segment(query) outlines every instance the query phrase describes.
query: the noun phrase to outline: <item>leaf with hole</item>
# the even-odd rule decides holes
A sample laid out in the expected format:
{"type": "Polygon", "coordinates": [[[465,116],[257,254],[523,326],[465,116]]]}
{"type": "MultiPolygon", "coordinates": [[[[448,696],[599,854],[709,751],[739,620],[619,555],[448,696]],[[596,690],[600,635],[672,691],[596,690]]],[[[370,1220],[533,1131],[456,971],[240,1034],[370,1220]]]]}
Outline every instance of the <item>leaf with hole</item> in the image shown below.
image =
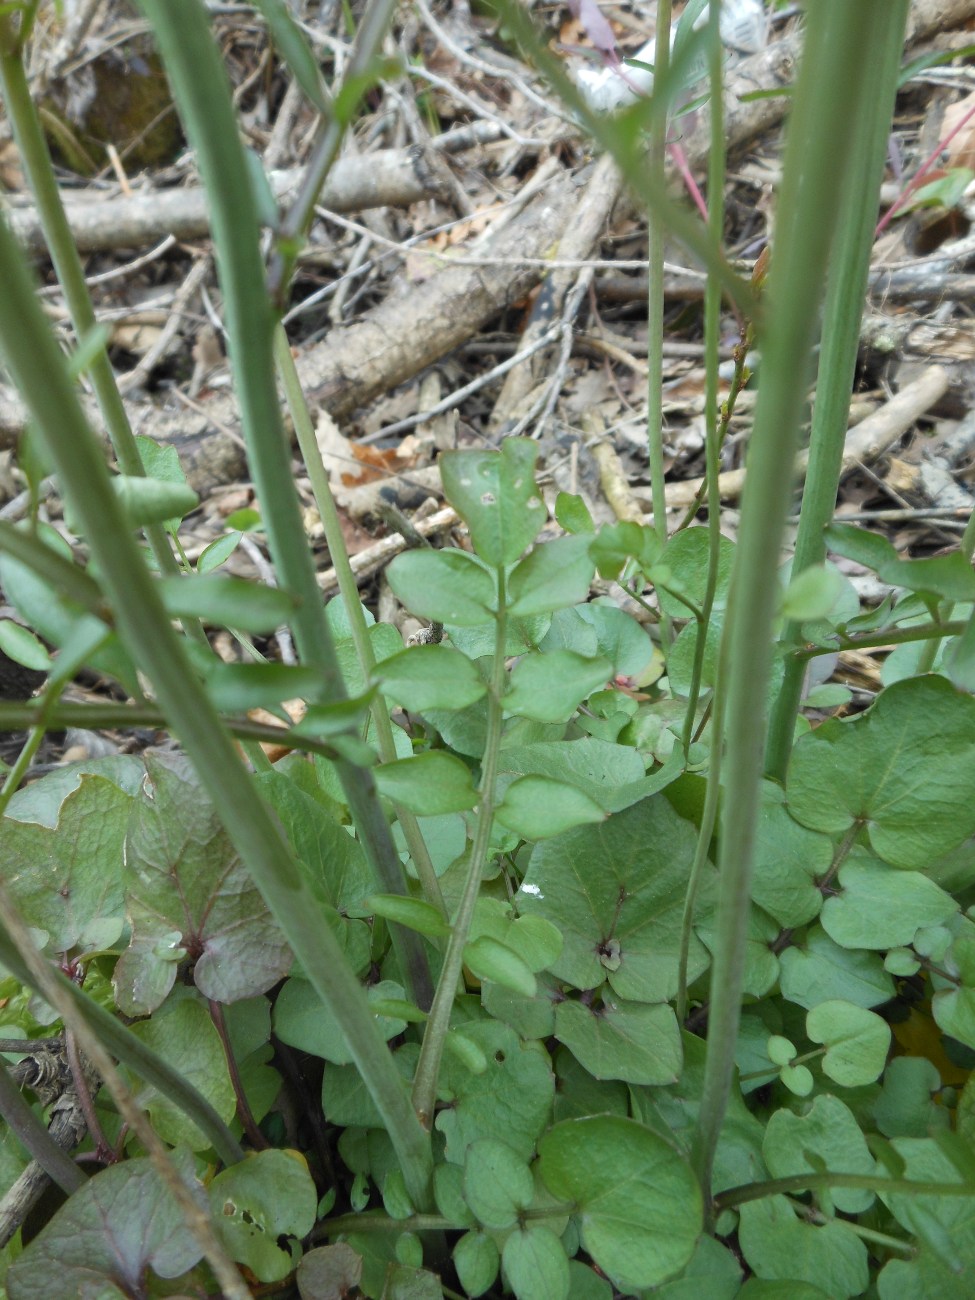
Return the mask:
{"type": "Polygon", "coordinates": [[[445,451],[439,459],[445,497],[467,523],[475,552],[485,563],[497,567],[513,563],[533,542],[546,521],[547,511],[533,477],[539,446],[529,439],[507,438],[502,442],[500,451],[445,451]]]}

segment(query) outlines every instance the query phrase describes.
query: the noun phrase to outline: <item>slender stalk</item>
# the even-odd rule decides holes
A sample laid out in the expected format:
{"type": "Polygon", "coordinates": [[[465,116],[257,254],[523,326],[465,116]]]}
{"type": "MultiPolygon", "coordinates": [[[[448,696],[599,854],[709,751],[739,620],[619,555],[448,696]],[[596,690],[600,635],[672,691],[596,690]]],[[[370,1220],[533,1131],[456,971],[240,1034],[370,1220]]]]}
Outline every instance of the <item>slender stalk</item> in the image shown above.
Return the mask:
{"type": "Polygon", "coordinates": [[[975,1184],[930,1182],[845,1173],[811,1172],[729,1188],[714,1197],[715,1212],[771,1196],[834,1188],[843,1188],[872,1191],[880,1193],[921,1196],[975,1197],[975,1184]]]}
{"type": "Polygon", "coordinates": [[[363,990],[282,835],[240,764],[234,746],[191,668],[112,491],[98,444],[86,423],[58,349],[35,300],[32,284],[15,241],[4,223],[0,222],[0,276],[5,288],[0,300],[0,352],[34,419],[67,498],[84,531],[127,646],[155,688],[157,700],[180,738],[249,872],[285,932],[305,972],[345,1034],[350,1053],[389,1130],[407,1184],[418,1206],[426,1200],[432,1160],[429,1138],[416,1119],[391,1056],[376,1027],[363,990]]]}
{"type": "MultiPolygon", "coordinates": [[[[23,63],[22,39],[12,14],[0,14],[0,84],[20,156],[36,205],[41,226],[78,341],[95,331],[96,320],[80,259],[61,200],[46,140],[31,97],[23,63]]],[[[120,467],[125,474],[142,477],[144,469],[104,344],[98,348],[87,367],[95,396],[120,467]]],[[[165,531],[161,524],[147,525],[144,531],[161,572],[172,574],[179,572],[165,531]]],[[[206,639],[198,623],[191,624],[198,638],[206,639]]]]}
{"type": "Polygon", "coordinates": [[[836,643],[828,646],[814,646],[799,648],[792,652],[794,657],[803,662],[822,655],[833,654],[839,651],[885,647],[919,641],[932,641],[939,642],[941,638],[960,635],[968,625],[965,620],[955,620],[944,623],[929,623],[853,636],[838,636],[836,643]]]}
{"type": "MultiPolygon", "coordinates": [[[[663,439],[664,245],[664,225],[650,212],[648,223],[648,380],[647,415],[649,462],[651,479],[654,529],[662,545],[667,541],[667,520],[663,439]]],[[[671,0],[658,0],[656,19],[654,77],[658,92],[666,81],[670,59],[671,0]]],[[[656,184],[663,186],[665,179],[666,143],[668,116],[665,107],[652,119],[648,140],[647,166],[656,184]]],[[[670,618],[664,614],[661,618],[661,642],[667,648],[671,639],[670,618]]]]}
{"type": "MultiPolygon", "coordinates": [[[[714,603],[720,558],[721,516],[719,486],[721,432],[718,418],[719,352],[722,291],[713,275],[709,273],[705,295],[705,348],[706,370],[705,419],[706,439],[705,448],[708,509],[708,570],[692,670],[682,740],[686,756],[689,752],[694,727],[709,626],[714,603]]],[[[722,63],[723,53],[719,29],[720,0],[710,0],[708,22],[709,99],[711,108],[708,189],[708,218],[710,234],[719,247],[723,239],[725,160],[722,63]]],[[[720,767],[720,730],[713,729],[712,768],[720,767]]]]}
{"type": "MultiPolygon", "coordinates": [[[[139,0],[155,31],[166,70],[208,194],[219,277],[224,297],[231,361],[250,467],[260,501],[271,553],[281,586],[291,591],[300,601],[292,620],[300,660],[318,670],[322,681],[321,698],[339,702],[347,697],[303,525],[275,383],[272,350],[275,321],[263,284],[257,210],[238,132],[226,73],[210,33],[205,10],[194,0],[139,0]]],[[[335,765],[366,856],[380,891],[408,894],[406,878],[369,769],[342,760],[335,765]]],[[[425,948],[416,934],[398,925],[389,928],[403,978],[414,1000],[423,1008],[430,1006],[432,984],[425,948]]]]}
{"type": "Polygon", "coordinates": [[[0,1113],[9,1129],[49,1177],[68,1195],[80,1189],[87,1179],[71,1158],[54,1141],[45,1127],[25,1100],[11,1078],[6,1063],[0,1060],[0,1113]]]}
{"type": "Polygon", "coordinates": [[[710,1187],[714,1154],[730,1094],[742,996],[753,854],[766,730],[765,705],[769,682],[777,564],[794,473],[794,459],[815,332],[821,286],[837,216],[837,191],[847,174],[849,121],[862,110],[862,63],[870,57],[874,6],[848,4],[846,0],[823,0],[808,10],[805,49],[798,79],[788,137],[770,281],[767,329],[762,332],[763,364],[725,635],[728,653],[728,691],[726,725],[726,784],[721,827],[719,894],[711,983],[709,1027],[703,1089],[694,1160],[705,1194],[710,1187]]]}
{"type": "Polygon", "coordinates": [[[396,7],[396,0],[369,0],[358,24],[353,49],[337,100],[354,93],[355,103],[344,102],[341,113],[333,100],[333,111],[322,127],[298,195],[282,224],[267,280],[268,295],[283,314],[297,259],[306,240],[321,188],[336,158],[348,124],[349,116],[365,89],[364,79],[379,53],[396,7]]]}
{"type": "MultiPolygon", "coordinates": [[[[349,623],[360,671],[366,683],[373,676],[376,662],[337,510],[316,440],[313,426],[283,325],[279,324],[275,332],[275,359],[322,524],[330,556],[349,623]]],[[[425,898],[446,917],[447,911],[439,884],[418,820],[412,812],[395,803],[393,807],[402,830],[425,898]]],[[[378,692],[370,706],[382,763],[395,761],[397,757],[391,721],[385,699],[378,692]]]]}
{"type": "Polygon", "coordinates": [[[498,567],[498,605],[492,673],[487,700],[487,727],[479,790],[478,818],[463,892],[453,923],[450,939],[424,1034],[413,1087],[413,1105],[422,1122],[428,1125],[432,1123],[440,1065],[455,995],[462,970],[464,949],[472,921],[488,847],[495,806],[495,789],[503,719],[503,700],[506,684],[505,648],[507,626],[505,571],[498,567]]]}
{"type": "MultiPolygon", "coordinates": [[[[864,103],[874,106],[848,123],[852,164],[842,191],[836,247],[829,266],[822,342],[807,469],[795,547],[792,575],[825,561],[826,549],[823,530],[833,517],[839,483],[874,230],[887,151],[889,127],[896,92],[909,0],[889,0],[885,21],[878,33],[879,43],[861,71],[867,91],[864,103]]],[[[766,760],[768,775],[784,782],[800,705],[805,663],[794,657],[786,661],[784,679],[772,711],[766,760]]],[[[781,640],[787,645],[799,643],[802,628],[793,622],[784,629],[781,640]]]]}

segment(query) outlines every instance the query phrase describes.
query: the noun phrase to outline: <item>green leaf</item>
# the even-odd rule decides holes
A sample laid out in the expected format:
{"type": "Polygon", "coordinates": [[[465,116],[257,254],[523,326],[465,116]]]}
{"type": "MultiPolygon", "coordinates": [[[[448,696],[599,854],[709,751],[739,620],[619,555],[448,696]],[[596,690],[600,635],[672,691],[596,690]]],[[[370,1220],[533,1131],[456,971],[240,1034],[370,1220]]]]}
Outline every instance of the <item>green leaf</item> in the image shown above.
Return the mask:
{"type": "Polygon", "coordinates": [[[171,950],[176,946],[194,954],[193,981],[205,997],[221,1002],[232,1002],[264,992],[286,974],[292,962],[291,950],[189,766],[176,767],[148,757],[145,788],[133,809],[127,835],[122,876],[126,885],[126,908],[132,928],[131,942],[115,966],[113,981],[119,1008],[127,1015],[140,1015],[158,1008],[174,985],[178,969],[171,950]]]}
{"type": "Polygon", "coordinates": [[[846,1087],[857,1087],[875,1081],[884,1069],[891,1039],[890,1026],[875,1013],[839,999],[821,1003],[810,1010],[806,1018],[806,1032],[812,1041],[825,1044],[827,1048],[822,1064],[824,1072],[835,1081],[846,1087]]]}
{"type": "Polygon", "coordinates": [[[508,692],[504,698],[505,712],[545,722],[555,723],[568,720],[584,700],[594,691],[604,686],[613,673],[608,659],[587,658],[568,650],[554,650],[543,654],[537,653],[524,656],[515,667],[508,692]]]}
{"type": "MultiPolygon", "coordinates": [[[[337,1023],[330,1018],[314,988],[307,980],[293,977],[283,985],[274,1005],[273,1014],[274,1033],[284,1043],[337,1065],[349,1065],[352,1060],[343,1034],[337,1023]]],[[[381,981],[366,990],[370,1006],[385,1003],[391,999],[403,999],[404,991],[400,985],[389,981],[381,981]]],[[[407,1022],[399,1018],[376,1014],[375,1019],[383,1038],[388,1041],[404,1031],[407,1022]]]]}
{"type": "Polygon", "coordinates": [[[199,556],[196,563],[196,571],[200,574],[208,574],[221,567],[230,557],[237,548],[243,535],[241,531],[230,531],[219,537],[207,546],[199,556]]]}
{"type": "MultiPolygon", "coordinates": [[[[112,1297],[144,1293],[150,1268],[158,1277],[175,1278],[191,1270],[203,1255],[193,1235],[187,1232],[183,1213],[148,1158],[134,1158],[108,1167],[98,1172],[66,1201],[11,1265],[5,1279],[10,1299],[39,1300],[42,1295],[112,1297]]],[[[175,1153],[177,1165],[202,1212],[206,1194],[193,1175],[192,1163],[184,1153],[175,1153]]]]}
{"type": "MultiPolygon", "coordinates": [[[[836,1097],[826,1094],[815,1098],[810,1109],[802,1115],[786,1109],[776,1110],[769,1119],[763,1143],[763,1152],[770,1174],[777,1179],[828,1168],[831,1172],[872,1175],[878,1172],[857,1120],[847,1106],[836,1097]]],[[[874,1200],[874,1193],[868,1190],[830,1188],[829,1197],[840,1212],[858,1214],[868,1210],[874,1200]]]]}
{"type": "Polygon", "coordinates": [[[973,172],[968,167],[957,167],[949,169],[935,179],[916,190],[903,210],[907,212],[924,207],[936,207],[950,209],[958,207],[973,178],[973,172]]]}
{"type": "Polygon", "coordinates": [[[491,572],[472,555],[466,552],[449,548],[440,550],[409,550],[394,558],[385,572],[394,594],[415,614],[433,621],[465,627],[474,627],[493,621],[496,598],[495,580],[491,572]]]}
{"type": "Polygon", "coordinates": [[[953,638],[945,650],[943,658],[943,666],[953,684],[961,690],[975,694],[975,611],[973,611],[963,632],[959,635],[953,638]]]}
{"type": "Polygon", "coordinates": [[[639,755],[632,747],[613,743],[590,737],[583,737],[572,741],[552,741],[519,745],[504,746],[499,757],[499,775],[509,774],[545,776],[555,781],[575,787],[606,812],[618,811],[629,805],[625,799],[620,803],[620,793],[638,785],[644,778],[644,764],[639,755]]]}
{"type": "Polygon", "coordinates": [[[184,516],[197,508],[199,504],[199,497],[188,485],[140,476],[117,475],[112,478],[112,486],[131,524],[142,525],[157,522],[177,523],[184,516]]]}
{"type": "Polygon", "coordinates": [[[384,764],[375,769],[374,776],[380,793],[420,816],[429,816],[463,811],[474,807],[478,801],[478,794],[474,788],[470,769],[457,757],[442,751],[429,751],[418,755],[384,764]]]}
{"type": "Polygon", "coordinates": [[[590,554],[601,576],[608,579],[617,578],[630,558],[635,559],[640,568],[645,572],[658,560],[661,549],[660,538],[652,528],[628,520],[612,525],[603,525],[590,547],[590,554]]]}
{"type": "MultiPolygon", "coordinates": [[[[872,1111],[877,1128],[887,1137],[926,1137],[940,1126],[951,1124],[950,1114],[933,1099],[941,1088],[941,1077],[936,1067],[927,1058],[916,1056],[895,1056],[888,1064],[884,1074],[881,1094],[873,1104],[872,1111]]],[[[962,1128],[959,1110],[959,1133],[962,1128]]]]}
{"type": "Polygon", "coordinates": [[[453,1247],[453,1261],[461,1285],[468,1296],[473,1297],[480,1296],[492,1286],[497,1276],[500,1260],[498,1248],[493,1239],[485,1233],[478,1231],[465,1233],[453,1247]]]}
{"type": "Polygon", "coordinates": [[[794,928],[806,924],[817,916],[823,904],[823,897],[815,881],[827,874],[833,855],[833,847],[827,836],[810,831],[790,817],[784,806],[784,793],[778,784],[766,781],[761,785],[761,801],[756,841],[752,900],[784,927],[794,928]]]}
{"type": "Polygon", "coordinates": [[[492,981],[513,992],[527,998],[535,997],[536,983],[534,975],[528,966],[516,952],[506,944],[484,934],[464,947],[464,963],[478,979],[492,981]]]}
{"type": "Polygon", "coordinates": [[[673,1009],[669,1004],[649,1005],[612,1000],[595,1009],[573,999],[557,1003],[555,1011],[555,1035],[596,1080],[620,1080],[631,1084],[656,1086],[672,1084],[679,1078],[683,1057],[679,1028],[673,1009]]]}
{"type": "MultiPolygon", "coordinates": [[[[651,662],[654,652],[653,644],[646,630],[629,615],[613,604],[602,604],[599,599],[578,607],[577,614],[596,629],[598,652],[610,660],[616,675],[637,679],[651,662]]],[[[541,648],[547,649],[543,641],[541,648]]]]}
{"type": "Polygon", "coordinates": [[[923,592],[960,603],[975,601],[975,572],[960,551],[931,558],[902,560],[893,545],[884,538],[853,525],[831,524],[825,530],[825,539],[830,550],[851,559],[875,571],[882,581],[912,591],[923,592]]]}
{"type": "MultiPolygon", "coordinates": [[[[878,1281],[878,1294],[882,1300],[898,1300],[902,1296],[928,1296],[943,1300],[968,1300],[972,1271],[975,1266],[975,1196],[942,1196],[912,1193],[882,1193],[881,1197],[897,1220],[914,1238],[915,1254],[911,1260],[891,1260],[884,1268],[878,1281]]],[[[930,1138],[893,1138],[892,1146],[905,1162],[904,1177],[909,1180],[951,1184],[961,1183],[964,1179],[947,1154],[930,1138]]]]}
{"type": "Polygon", "coordinates": [[[975,699],[956,690],[944,678],[927,676],[896,683],[883,692],[868,711],[849,722],[830,720],[797,742],[788,774],[788,807],[800,823],[834,836],[845,834],[856,821],[865,823],[874,852],[894,866],[920,868],[975,833],[975,802],[969,797],[975,782],[975,699]]]}
{"type": "Polygon", "coordinates": [[[785,949],[779,956],[781,992],[786,999],[808,1009],[832,998],[841,998],[863,1007],[872,1007],[887,1001],[895,994],[894,984],[876,953],[841,948],[816,924],[807,931],[803,942],[785,949]]]}
{"type": "Polygon", "coordinates": [[[569,1268],[564,1248],[555,1233],[544,1224],[531,1223],[517,1228],[505,1239],[502,1256],[504,1274],[518,1300],[567,1300],[569,1293],[569,1268]]]}
{"type": "MultiPolygon", "coordinates": [[[[663,796],[653,796],[597,825],[574,829],[535,846],[515,902],[520,911],[546,918],[564,934],[563,953],[550,969],[556,977],[581,990],[598,988],[607,978],[618,996],[635,1001],[663,1003],[676,995],[681,921],[688,873],[696,844],[696,829],[679,817],[663,796]]],[[[690,947],[689,978],[693,982],[708,966],[707,952],[695,936],[690,947]]],[[[705,904],[713,886],[714,872],[708,867],[701,884],[700,901],[705,904]]]]}
{"type": "Polygon", "coordinates": [[[703,1209],[699,1185],[688,1164],[669,1142],[633,1120],[610,1115],[561,1122],[546,1133],[539,1145],[541,1177],[551,1193],[576,1207],[584,1248],[620,1290],[629,1291],[657,1286],[679,1272],[689,1262],[702,1229],[703,1209]]]}
{"type": "Polygon", "coordinates": [[[372,894],[364,901],[363,907],[372,913],[431,937],[445,936],[450,933],[450,928],[437,908],[424,900],[397,894],[372,894]]]}
{"type": "MultiPolygon", "coordinates": [[[[707,527],[692,527],[678,532],[671,538],[660,557],[659,563],[669,571],[665,589],[659,586],[657,591],[660,608],[671,617],[685,619],[692,615],[688,605],[679,599],[677,594],[685,595],[699,610],[703,604],[706,588],[709,563],[709,544],[707,527]]],[[[734,543],[722,535],[720,541],[718,572],[713,608],[720,611],[725,607],[735,551],[734,543]]]]}
{"type": "MultiPolygon", "coordinates": [[[[236,1100],[223,1046],[207,1010],[191,990],[174,1004],[172,997],[150,1018],[131,1025],[131,1032],[161,1056],[207,1099],[224,1121],[229,1123],[236,1111],[236,1100]]],[[[210,1145],[209,1138],[169,1099],[152,1086],[129,1080],[138,1106],[147,1110],[158,1136],[171,1146],[185,1145],[194,1151],[205,1151],[210,1145]]]]}
{"type": "Polygon", "coordinates": [[[11,659],[24,666],[38,671],[47,672],[51,666],[50,655],[39,639],[28,629],[10,619],[1,619],[0,624],[0,650],[11,659]]]}
{"type": "Polygon", "coordinates": [[[383,694],[410,711],[422,712],[429,708],[458,709],[474,703],[486,694],[486,685],[473,661],[455,649],[441,645],[424,645],[409,648],[383,661],[376,674],[383,694]]]}
{"type": "Polygon", "coordinates": [[[245,1265],[264,1283],[280,1282],[293,1271],[294,1261],[286,1239],[295,1239],[293,1247],[311,1231],[316,1218],[317,1192],[304,1158],[296,1152],[270,1149],[251,1154],[248,1158],[216,1175],[209,1187],[212,1220],[225,1247],[233,1259],[245,1265]]]}
{"type": "Polygon", "coordinates": [[[582,496],[561,491],[557,494],[554,510],[556,520],[565,531],[570,534],[595,532],[595,525],[588,507],[582,496]]]}
{"type": "Polygon", "coordinates": [[[510,575],[507,588],[510,614],[521,617],[550,612],[585,601],[594,572],[594,564],[588,554],[589,540],[586,535],[560,538],[535,547],[529,555],[518,563],[510,575]]]}
{"type": "Polygon", "coordinates": [[[827,898],[822,908],[821,923],[827,934],[842,947],[880,950],[911,945],[918,928],[943,924],[960,909],[952,897],[918,872],[898,870],[864,852],[854,849],[838,874],[839,892],[827,898]]]}
{"type": "Polygon", "coordinates": [[[497,567],[513,563],[535,539],[546,521],[546,508],[534,480],[534,468],[538,453],[538,445],[529,439],[507,438],[502,442],[500,451],[456,451],[442,453],[438,461],[446,498],[468,525],[474,550],[485,563],[497,567]]]}
{"type": "Polygon", "coordinates": [[[363,899],[374,890],[374,879],[360,844],[323,804],[303,790],[283,771],[274,771],[258,777],[259,787],[281,821],[295,855],[304,866],[320,891],[334,908],[346,911],[361,905],[363,899]]]}
{"type": "Polygon", "coordinates": [[[497,821],[527,840],[539,840],[560,834],[573,827],[588,823],[597,823],[605,820],[606,815],[601,807],[576,787],[544,777],[531,775],[519,778],[510,784],[495,812],[497,821]]]}
{"type": "Polygon", "coordinates": [[[783,1196],[772,1196],[744,1204],[740,1207],[739,1242],[744,1258],[759,1279],[772,1281],[780,1278],[792,1289],[779,1291],[780,1300],[807,1295],[801,1284],[818,1287],[833,1300],[845,1300],[866,1290],[869,1280],[867,1248],[844,1221],[833,1219],[818,1227],[798,1218],[793,1202],[783,1196]]]}
{"type": "Polygon", "coordinates": [[[540,916],[528,915],[516,918],[511,925],[504,940],[518,952],[533,972],[544,970],[556,961],[562,949],[563,940],[562,935],[558,928],[540,916]]]}
{"type": "Polygon", "coordinates": [[[158,580],[158,587],[168,614],[174,617],[199,618],[210,624],[223,625],[250,632],[270,632],[288,622],[295,609],[295,600],[286,591],[241,579],[215,575],[189,575],[158,580]]]}
{"type": "Polygon", "coordinates": [[[27,810],[17,812],[20,820],[2,819],[4,876],[26,924],[47,935],[47,948],[53,955],[86,946],[85,937],[95,922],[124,918],[123,847],[133,799],[116,784],[99,776],[83,775],[77,789],[59,802],[55,829],[22,820],[27,810]]]}
{"type": "Polygon", "coordinates": [[[464,1165],[463,1183],[465,1201],[482,1225],[490,1229],[503,1230],[513,1226],[520,1212],[527,1209],[534,1199],[534,1181],[527,1163],[504,1142],[493,1138],[485,1138],[472,1143],[468,1150],[464,1165]]]}
{"type": "Polygon", "coordinates": [[[782,597],[781,610],[782,617],[798,622],[826,618],[831,612],[843,586],[842,577],[835,568],[824,565],[812,565],[793,577],[782,597]]]}
{"type": "Polygon", "coordinates": [[[471,1142],[503,1132],[505,1141],[526,1161],[531,1158],[537,1138],[549,1122],[555,1085],[547,1053],[539,1043],[524,1043],[507,1025],[489,1021],[465,1025],[463,1033],[481,1052],[488,1068],[474,1071],[454,1054],[444,1058],[438,1095],[451,1104],[437,1113],[436,1127],[446,1138],[445,1159],[461,1165],[471,1142]]]}
{"type": "Polygon", "coordinates": [[[321,675],[316,669],[280,663],[256,663],[234,664],[216,662],[207,676],[207,692],[214,706],[221,711],[243,713],[253,708],[273,706],[287,700],[318,695],[321,688],[321,675]]]}

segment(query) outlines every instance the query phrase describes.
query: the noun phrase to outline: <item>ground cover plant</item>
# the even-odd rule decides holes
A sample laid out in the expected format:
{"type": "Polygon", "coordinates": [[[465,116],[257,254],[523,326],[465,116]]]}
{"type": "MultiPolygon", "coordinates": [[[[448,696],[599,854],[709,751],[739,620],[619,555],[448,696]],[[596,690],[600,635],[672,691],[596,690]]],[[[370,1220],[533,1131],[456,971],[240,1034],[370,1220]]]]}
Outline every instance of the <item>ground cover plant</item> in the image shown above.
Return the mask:
{"type": "MultiPolygon", "coordinates": [[[[923,22],[907,0],[810,0],[795,26],[786,141],[769,248],[741,263],[724,248],[726,5],[659,6],[652,87],[604,116],[566,73],[530,14],[505,2],[489,17],[500,47],[558,94],[566,130],[598,145],[608,208],[624,189],[650,223],[647,395],[651,517],[627,507],[601,518],[584,491],[551,489],[551,442],[522,435],[552,410],[533,390],[496,439],[453,436],[436,466],[453,533],[439,546],[395,511],[402,546],[383,570],[388,593],[417,620],[411,641],[360,596],[326,458],[337,431],[314,417],[284,324],[320,189],[365,102],[410,72],[390,56],[391,4],[349,10],[343,68],[327,86],[303,16],[273,0],[254,6],[279,62],[319,119],[299,196],[280,214],[269,167],[248,151],[208,10],[194,0],[140,0],[206,194],[234,392],[256,504],[192,559],[185,542],[199,499],[176,447],[134,436],[65,212],[24,64],[39,8],[15,3],[0,11],[0,83],[73,332],[66,356],[44,315],[23,247],[0,221],[0,358],[31,419],[17,451],[27,518],[0,522],[0,583],[15,617],[0,624],[9,677],[0,724],[26,733],[5,776],[0,879],[2,1263],[8,1296],[502,1296],[533,1300],[624,1296],[968,1297],[975,1274],[975,850],[975,591],[973,519],[945,552],[905,557],[884,535],[835,518],[872,248],[907,35],[923,22]],[[668,520],[663,412],[664,232],[703,267],[704,482],[668,520]],[[28,776],[46,734],[69,727],[151,729],[158,743],[28,776]],[[697,113],[711,125],[703,217],[668,184],[673,124],[697,113]],[[721,443],[755,392],[741,517],[722,510],[721,443]],[[870,705],[830,678],[837,654],[892,649],[870,705]],[[324,601],[291,459],[294,432],[339,593],[324,601]],[[231,558],[257,523],[268,554],[262,582],[232,574],[231,558]],[[808,441],[798,522],[782,567],[802,439],[808,441]],[[885,597],[865,606],[849,575],[872,573],[885,597]],[[65,505],[62,530],[43,517],[52,480],[65,505]],[[723,319],[737,338],[729,375],[719,373],[723,319]],[[85,673],[102,691],[82,704],[65,695],[85,673]]],[[[628,91],[626,64],[600,11],[578,5],[578,31],[628,91]]],[[[543,250],[566,256],[541,289],[559,302],[559,270],[580,271],[553,195],[543,250]]],[[[556,336],[550,309],[529,312],[522,365],[556,336]]],[[[924,200],[954,212],[959,178],[924,200]]]]}

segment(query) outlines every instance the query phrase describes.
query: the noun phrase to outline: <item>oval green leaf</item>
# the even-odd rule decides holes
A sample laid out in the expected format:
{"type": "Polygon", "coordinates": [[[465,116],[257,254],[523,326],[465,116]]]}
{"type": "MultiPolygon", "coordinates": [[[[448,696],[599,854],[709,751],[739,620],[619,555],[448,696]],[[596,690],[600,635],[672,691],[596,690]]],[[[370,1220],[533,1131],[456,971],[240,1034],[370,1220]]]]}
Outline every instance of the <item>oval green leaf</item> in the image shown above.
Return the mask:
{"type": "Polygon", "coordinates": [[[423,645],[409,648],[383,661],[377,672],[382,693],[399,705],[415,713],[431,708],[460,709],[474,703],[486,694],[486,685],[473,661],[455,649],[441,645],[423,645]]]}
{"type": "Polygon", "coordinates": [[[475,806],[479,797],[473,786],[470,770],[459,758],[441,751],[432,751],[382,765],[375,770],[375,780],[380,793],[420,816],[430,816],[467,810],[475,806]]]}
{"type": "Polygon", "coordinates": [[[394,593],[406,607],[419,616],[442,623],[463,626],[477,626],[492,621],[496,595],[494,576],[473,556],[463,551],[452,549],[438,550],[410,550],[396,557],[386,570],[388,580],[394,593]]]}

